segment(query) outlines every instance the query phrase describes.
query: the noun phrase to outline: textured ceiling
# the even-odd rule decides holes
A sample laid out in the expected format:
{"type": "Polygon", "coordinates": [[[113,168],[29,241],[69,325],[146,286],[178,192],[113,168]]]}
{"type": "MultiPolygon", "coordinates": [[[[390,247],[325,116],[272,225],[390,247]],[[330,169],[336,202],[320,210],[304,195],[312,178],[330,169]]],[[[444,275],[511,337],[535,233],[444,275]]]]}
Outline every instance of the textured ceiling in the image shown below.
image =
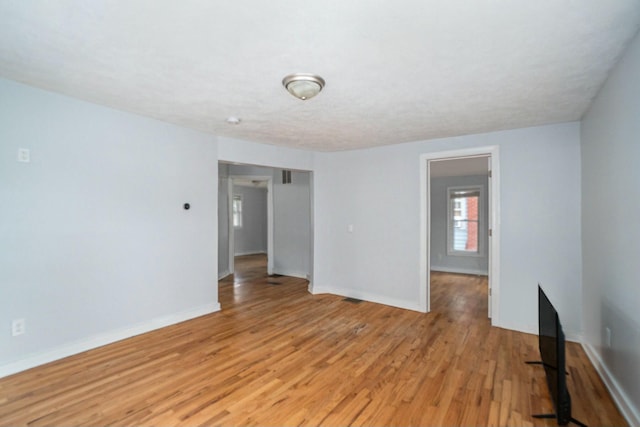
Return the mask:
{"type": "Polygon", "coordinates": [[[209,1],[108,0],[0,1],[0,76],[71,96],[223,136],[318,151],[342,150],[575,120],[580,120],[608,73],[640,26],[640,0],[413,0],[330,0],[320,1],[283,0],[209,1]],[[322,93],[309,101],[296,100],[281,85],[282,77],[293,72],[319,73],[328,82],[322,93]],[[230,115],[243,119],[239,126],[225,123],[230,115]]]}

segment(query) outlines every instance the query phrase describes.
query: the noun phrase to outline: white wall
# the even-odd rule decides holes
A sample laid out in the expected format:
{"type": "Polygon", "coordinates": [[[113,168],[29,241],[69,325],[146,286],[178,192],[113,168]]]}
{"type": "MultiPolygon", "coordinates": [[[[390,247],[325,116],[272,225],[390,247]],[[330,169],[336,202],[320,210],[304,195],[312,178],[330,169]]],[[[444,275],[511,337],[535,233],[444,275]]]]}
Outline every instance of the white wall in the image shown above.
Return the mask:
{"type": "Polygon", "coordinates": [[[73,99],[0,79],[0,246],[0,376],[92,347],[202,314],[217,310],[216,226],[217,148],[212,136],[73,99]],[[26,334],[11,338],[11,320],[26,318],[26,334]],[[16,162],[19,148],[30,148],[31,163],[16,162]],[[183,203],[191,203],[191,210],[183,210],[183,203]]]}
{"type": "Polygon", "coordinates": [[[542,283],[559,310],[568,336],[578,338],[582,328],[579,301],[581,297],[580,194],[580,166],[579,123],[562,124],[404,144],[364,150],[316,154],[314,175],[315,219],[314,293],[327,291],[413,309],[419,309],[420,287],[427,286],[419,281],[420,227],[419,185],[420,173],[419,155],[424,153],[494,145],[499,145],[501,168],[501,280],[500,326],[537,333],[537,283],[542,283]],[[353,224],[353,233],[347,230],[353,224]]]}
{"type": "Polygon", "coordinates": [[[267,253],[267,188],[256,188],[234,185],[233,188],[233,196],[239,195],[242,199],[242,214],[243,218],[242,227],[236,227],[234,230],[234,245],[235,255],[242,255],[262,253],[267,253]]]}
{"type": "Polygon", "coordinates": [[[636,37],[623,58],[609,77],[582,122],[582,202],[583,294],[583,310],[585,337],[585,347],[616,396],[620,407],[632,424],[640,426],[640,227],[637,219],[640,208],[640,83],[640,38],[636,37]],[[611,347],[606,344],[605,327],[611,330],[611,347]]]}
{"type": "Polygon", "coordinates": [[[430,256],[431,262],[431,270],[472,274],[488,274],[488,240],[487,236],[488,224],[488,191],[487,186],[488,180],[487,176],[477,175],[473,176],[431,177],[431,252],[430,256]],[[479,226],[479,240],[481,247],[480,253],[476,255],[465,256],[455,255],[448,255],[448,187],[477,186],[482,188],[480,205],[479,226]]]}
{"type": "Polygon", "coordinates": [[[274,259],[274,273],[297,277],[305,278],[311,275],[311,185],[309,172],[292,171],[291,184],[282,184],[281,170],[274,170],[274,251],[276,255],[274,259]]]}

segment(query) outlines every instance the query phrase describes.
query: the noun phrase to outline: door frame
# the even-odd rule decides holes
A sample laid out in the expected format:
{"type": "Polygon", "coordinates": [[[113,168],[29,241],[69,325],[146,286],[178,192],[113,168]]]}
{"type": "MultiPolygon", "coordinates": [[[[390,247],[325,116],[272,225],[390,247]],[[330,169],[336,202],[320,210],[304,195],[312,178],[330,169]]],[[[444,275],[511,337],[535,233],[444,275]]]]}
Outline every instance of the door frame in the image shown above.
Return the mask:
{"type": "Polygon", "coordinates": [[[234,179],[245,179],[260,181],[267,181],[267,274],[273,274],[274,263],[273,224],[273,176],[249,175],[228,175],[228,189],[227,193],[228,199],[227,205],[228,209],[228,230],[229,242],[228,246],[229,252],[229,270],[230,274],[234,274],[235,270],[235,230],[233,224],[233,185],[234,179]]]}
{"type": "Polygon", "coordinates": [[[499,147],[498,145],[480,147],[420,154],[420,305],[423,312],[430,312],[430,274],[431,262],[430,258],[431,248],[430,238],[431,234],[431,189],[430,162],[437,160],[450,160],[468,157],[488,156],[491,175],[488,191],[489,196],[489,211],[488,226],[490,230],[488,255],[489,259],[489,303],[491,324],[495,326],[500,325],[499,311],[500,292],[500,176],[499,147]]]}

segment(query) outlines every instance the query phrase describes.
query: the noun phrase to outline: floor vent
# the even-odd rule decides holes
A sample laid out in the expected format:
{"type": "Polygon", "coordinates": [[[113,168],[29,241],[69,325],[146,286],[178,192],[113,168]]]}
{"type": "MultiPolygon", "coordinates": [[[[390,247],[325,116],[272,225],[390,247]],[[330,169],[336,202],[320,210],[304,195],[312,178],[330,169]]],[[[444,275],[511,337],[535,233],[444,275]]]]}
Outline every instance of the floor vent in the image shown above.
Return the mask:
{"type": "Polygon", "coordinates": [[[347,297],[343,299],[343,301],[352,303],[357,304],[362,302],[362,300],[360,299],[348,297],[347,297]]]}

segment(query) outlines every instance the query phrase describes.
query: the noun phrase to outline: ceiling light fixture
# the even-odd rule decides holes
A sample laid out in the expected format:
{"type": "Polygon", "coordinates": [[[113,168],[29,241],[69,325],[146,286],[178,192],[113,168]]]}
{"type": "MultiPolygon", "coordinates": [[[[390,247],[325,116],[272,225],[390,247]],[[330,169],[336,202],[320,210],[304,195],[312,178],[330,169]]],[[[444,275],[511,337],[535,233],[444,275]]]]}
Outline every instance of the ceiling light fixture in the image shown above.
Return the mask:
{"type": "Polygon", "coordinates": [[[226,120],[228,124],[236,125],[240,124],[241,120],[240,118],[232,116],[228,117],[227,120],[226,120]]]}
{"type": "Polygon", "coordinates": [[[297,73],[286,76],[282,81],[283,86],[295,97],[302,100],[306,100],[315,96],[322,90],[325,85],[324,79],[317,75],[302,73],[297,73]]]}

